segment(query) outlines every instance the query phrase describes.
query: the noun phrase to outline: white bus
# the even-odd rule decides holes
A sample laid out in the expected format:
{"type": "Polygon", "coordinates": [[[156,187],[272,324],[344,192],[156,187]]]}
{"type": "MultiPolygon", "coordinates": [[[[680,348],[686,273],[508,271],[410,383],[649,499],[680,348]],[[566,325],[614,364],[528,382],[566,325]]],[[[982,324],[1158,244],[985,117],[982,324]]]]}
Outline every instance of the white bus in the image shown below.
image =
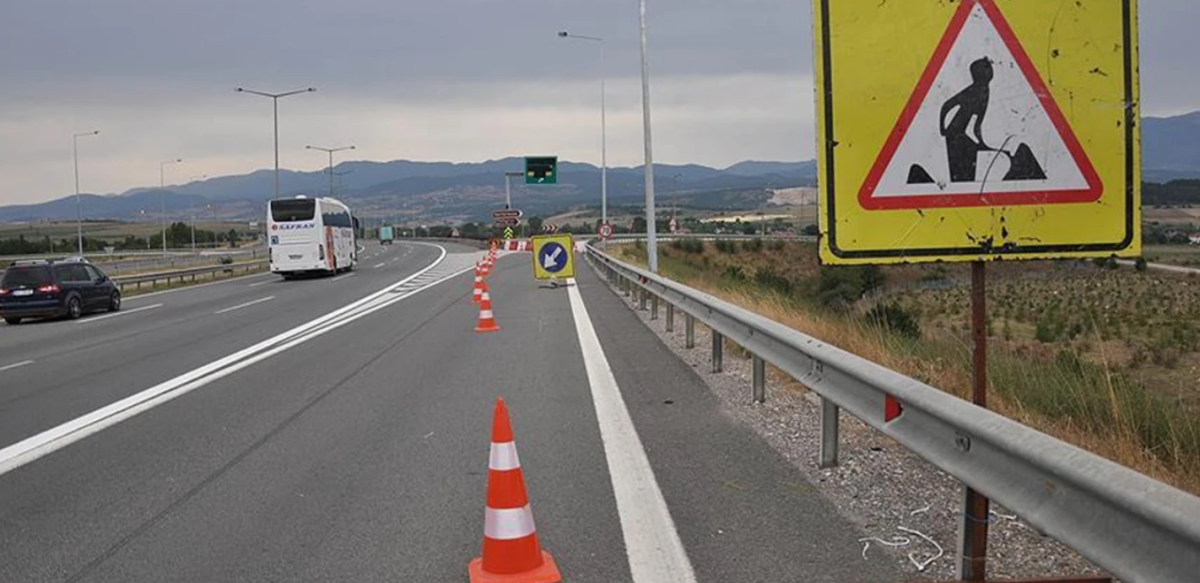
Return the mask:
{"type": "Polygon", "coordinates": [[[271,200],[268,219],[270,270],[288,279],[297,275],[309,273],[323,273],[332,274],[353,269],[357,261],[357,222],[346,205],[335,199],[298,196],[293,199],[271,200]]]}

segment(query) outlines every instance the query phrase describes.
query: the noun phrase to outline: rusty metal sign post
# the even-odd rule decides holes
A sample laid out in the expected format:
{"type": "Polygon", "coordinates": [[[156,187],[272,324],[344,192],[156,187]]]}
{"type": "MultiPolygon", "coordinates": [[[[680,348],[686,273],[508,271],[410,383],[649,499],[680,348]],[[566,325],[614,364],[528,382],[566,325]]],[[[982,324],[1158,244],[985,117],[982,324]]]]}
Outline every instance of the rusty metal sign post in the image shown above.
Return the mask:
{"type": "MultiPolygon", "coordinates": [[[[985,582],[989,517],[989,500],[982,494],[969,487],[964,487],[964,499],[960,530],[959,576],[964,582],[985,582]]],[[[986,262],[976,261],[971,263],[972,279],[971,304],[971,324],[973,340],[973,374],[972,403],[983,408],[987,407],[987,326],[986,303],[986,262]]]]}

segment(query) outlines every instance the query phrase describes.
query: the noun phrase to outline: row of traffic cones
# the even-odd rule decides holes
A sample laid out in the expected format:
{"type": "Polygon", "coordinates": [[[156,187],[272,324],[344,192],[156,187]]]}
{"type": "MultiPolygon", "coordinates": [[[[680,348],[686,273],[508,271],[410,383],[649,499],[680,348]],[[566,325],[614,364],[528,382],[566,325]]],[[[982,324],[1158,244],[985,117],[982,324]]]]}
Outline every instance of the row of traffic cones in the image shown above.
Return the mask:
{"type": "MultiPolygon", "coordinates": [[[[498,399],[494,410],[482,549],[482,555],[468,564],[469,583],[557,583],[562,581],[561,573],[550,554],[541,549],[518,455],[508,410],[503,399],[498,399]]],[[[493,243],[486,258],[475,267],[473,299],[480,309],[476,331],[482,333],[501,330],[494,318],[487,280],[495,266],[497,249],[493,243]]]]}
{"type": "Polygon", "coordinates": [[[495,265],[497,248],[493,243],[486,258],[476,266],[474,288],[472,296],[475,303],[479,305],[480,309],[478,321],[475,331],[479,333],[495,332],[501,329],[496,323],[493,311],[488,287],[485,280],[490,274],[495,265]]]}

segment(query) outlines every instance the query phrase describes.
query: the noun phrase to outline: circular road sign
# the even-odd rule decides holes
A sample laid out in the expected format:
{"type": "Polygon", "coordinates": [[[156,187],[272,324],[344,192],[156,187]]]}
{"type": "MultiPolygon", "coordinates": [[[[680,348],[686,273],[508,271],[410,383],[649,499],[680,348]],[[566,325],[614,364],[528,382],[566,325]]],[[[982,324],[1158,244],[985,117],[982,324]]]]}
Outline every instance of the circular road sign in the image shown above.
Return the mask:
{"type": "Polygon", "coordinates": [[[612,225],[608,223],[603,223],[599,229],[599,234],[601,238],[606,239],[611,238],[613,231],[612,225]]]}
{"type": "Polygon", "coordinates": [[[566,267],[570,254],[562,245],[556,242],[548,242],[541,248],[538,260],[544,270],[552,274],[560,272],[566,267]]]}

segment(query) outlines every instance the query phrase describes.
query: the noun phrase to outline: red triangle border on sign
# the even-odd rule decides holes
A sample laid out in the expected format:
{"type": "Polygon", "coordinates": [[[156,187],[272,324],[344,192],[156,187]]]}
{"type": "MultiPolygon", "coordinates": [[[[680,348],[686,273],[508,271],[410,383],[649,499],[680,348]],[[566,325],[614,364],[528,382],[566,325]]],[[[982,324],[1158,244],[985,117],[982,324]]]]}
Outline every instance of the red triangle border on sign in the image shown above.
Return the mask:
{"type": "Polygon", "coordinates": [[[859,203],[865,210],[902,210],[963,207],[977,207],[1044,204],[1089,203],[1097,200],[1104,194],[1102,181],[1037,70],[994,0],[963,0],[958,8],[907,104],[870,171],[859,192],[859,203]],[[984,9],[1036,95],[1088,185],[1085,189],[993,193],[874,197],[875,191],[912,124],[976,4],[984,9]]]}

